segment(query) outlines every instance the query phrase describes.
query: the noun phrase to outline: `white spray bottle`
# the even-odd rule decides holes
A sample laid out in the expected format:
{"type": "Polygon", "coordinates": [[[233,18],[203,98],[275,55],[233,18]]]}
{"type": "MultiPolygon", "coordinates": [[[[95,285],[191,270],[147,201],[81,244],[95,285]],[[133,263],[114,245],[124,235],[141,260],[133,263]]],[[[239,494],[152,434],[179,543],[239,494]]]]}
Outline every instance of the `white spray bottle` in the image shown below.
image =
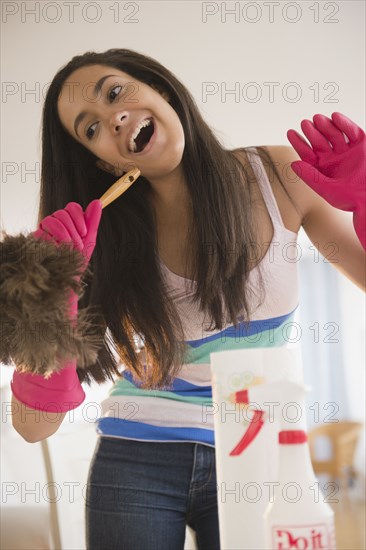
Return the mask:
{"type": "Polygon", "coordinates": [[[235,394],[236,402],[249,404],[255,409],[254,420],[257,424],[240,443],[240,452],[249,444],[266,420],[277,422],[279,431],[279,462],[278,481],[275,485],[272,497],[264,515],[266,534],[266,548],[270,550],[285,550],[290,549],[305,550],[335,550],[334,512],[324,499],[319,488],[312,466],[307,438],[305,411],[305,392],[308,388],[288,380],[281,380],[273,383],[254,386],[235,394]]]}

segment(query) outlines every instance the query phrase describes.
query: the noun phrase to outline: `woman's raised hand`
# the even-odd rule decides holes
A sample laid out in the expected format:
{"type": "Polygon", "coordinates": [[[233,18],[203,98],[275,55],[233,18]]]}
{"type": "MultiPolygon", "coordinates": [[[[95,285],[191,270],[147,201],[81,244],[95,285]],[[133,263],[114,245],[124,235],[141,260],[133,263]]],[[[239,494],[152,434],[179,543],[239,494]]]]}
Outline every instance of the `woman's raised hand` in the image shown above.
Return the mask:
{"type": "Polygon", "coordinates": [[[311,146],[293,129],[288,130],[287,138],[302,160],[291,163],[292,170],[317,193],[333,206],[339,209],[354,212],[353,221],[356,232],[365,250],[366,248],[366,231],[365,227],[366,219],[366,134],[360,127],[343,114],[334,112],[331,119],[323,115],[315,114],[312,121],[306,119],[301,122],[301,127],[311,146]]]}

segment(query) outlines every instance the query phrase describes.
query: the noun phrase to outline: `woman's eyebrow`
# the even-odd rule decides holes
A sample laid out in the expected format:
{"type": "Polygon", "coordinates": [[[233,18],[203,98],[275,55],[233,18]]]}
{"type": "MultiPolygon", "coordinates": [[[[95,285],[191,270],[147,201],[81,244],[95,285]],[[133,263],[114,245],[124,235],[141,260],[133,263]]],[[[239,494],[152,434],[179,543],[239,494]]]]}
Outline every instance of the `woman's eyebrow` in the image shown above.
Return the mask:
{"type": "MultiPolygon", "coordinates": [[[[97,81],[95,85],[93,90],[93,94],[96,96],[100,91],[106,79],[110,78],[111,77],[118,77],[118,75],[110,74],[102,77],[97,81]]],[[[77,129],[79,125],[88,113],[85,111],[83,111],[79,113],[75,119],[74,124],[74,130],[77,136],[80,138],[77,129]]]]}

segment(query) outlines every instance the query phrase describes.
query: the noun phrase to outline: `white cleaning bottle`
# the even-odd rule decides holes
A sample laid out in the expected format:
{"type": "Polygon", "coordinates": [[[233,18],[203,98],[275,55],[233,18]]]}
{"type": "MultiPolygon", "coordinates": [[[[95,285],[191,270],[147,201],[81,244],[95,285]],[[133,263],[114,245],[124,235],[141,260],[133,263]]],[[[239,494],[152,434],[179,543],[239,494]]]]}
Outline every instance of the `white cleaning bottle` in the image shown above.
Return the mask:
{"type": "Polygon", "coordinates": [[[237,402],[250,403],[256,409],[271,412],[263,417],[269,420],[279,422],[279,465],[278,480],[274,487],[264,518],[266,534],[266,549],[271,550],[331,550],[335,549],[334,513],[323,497],[313,470],[307,440],[305,411],[304,386],[283,379],[283,381],[251,387],[237,395],[237,402]]]}

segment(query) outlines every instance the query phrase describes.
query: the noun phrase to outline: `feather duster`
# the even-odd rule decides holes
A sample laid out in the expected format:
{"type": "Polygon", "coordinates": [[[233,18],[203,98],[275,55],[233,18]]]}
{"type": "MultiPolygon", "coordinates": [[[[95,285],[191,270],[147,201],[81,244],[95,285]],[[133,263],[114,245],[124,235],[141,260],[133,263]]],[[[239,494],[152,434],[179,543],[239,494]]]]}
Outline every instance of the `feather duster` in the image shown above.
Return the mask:
{"type": "Polygon", "coordinates": [[[80,252],[66,244],[57,245],[52,242],[34,238],[32,234],[11,236],[5,233],[0,243],[0,362],[10,366],[16,365],[17,371],[46,375],[62,369],[66,361],[76,359],[78,367],[84,368],[95,363],[102,340],[93,329],[93,313],[87,308],[79,311],[77,321],[70,319],[69,304],[70,291],[74,291],[79,298],[83,295],[83,287],[79,280],[84,259],[80,252]]]}
{"type": "MultiPolygon", "coordinates": [[[[66,243],[56,244],[51,241],[35,238],[32,234],[11,236],[3,231],[0,242],[0,362],[9,366],[16,366],[18,371],[43,375],[47,378],[54,372],[61,370],[66,362],[75,359],[79,368],[86,368],[96,363],[99,349],[103,351],[104,337],[97,328],[98,314],[92,312],[90,307],[79,310],[77,320],[70,319],[69,306],[70,291],[74,291],[79,298],[83,295],[83,288],[80,279],[84,258],[80,252],[66,243]]],[[[103,208],[121,196],[137,179],[142,172],[135,166],[115,182],[100,198],[103,208]]],[[[90,266],[83,272],[90,275],[90,266]]]]}

